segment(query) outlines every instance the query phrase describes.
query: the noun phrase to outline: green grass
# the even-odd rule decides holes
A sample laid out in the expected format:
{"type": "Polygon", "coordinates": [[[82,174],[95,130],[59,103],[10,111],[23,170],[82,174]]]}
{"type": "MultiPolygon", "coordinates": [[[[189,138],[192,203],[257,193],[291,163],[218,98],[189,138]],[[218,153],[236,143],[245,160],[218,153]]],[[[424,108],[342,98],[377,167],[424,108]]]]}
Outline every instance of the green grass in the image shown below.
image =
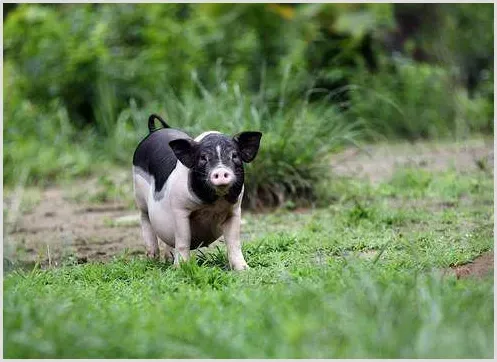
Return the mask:
{"type": "Polygon", "coordinates": [[[269,214],[245,213],[243,229],[244,253],[251,269],[240,273],[228,271],[224,246],[197,253],[195,259],[177,269],[161,262],[154,262],[124,254],[107,263],[91,263],[46,270],[14,271],[4,277],[4,354],[12,358],[369,358],[491,358],[493,354],[493,276],[457,280],[453,275],[442,275],[445,268],[467,262],[493,247],[493,184],[491,175],[483,170],[460,175],[451,170],[440,174],[409,170],[396,173],[391,181],[374,186],[358,180],[334,179],[327,188],[333,203],[298,213],[281,210],[269,214]]]}

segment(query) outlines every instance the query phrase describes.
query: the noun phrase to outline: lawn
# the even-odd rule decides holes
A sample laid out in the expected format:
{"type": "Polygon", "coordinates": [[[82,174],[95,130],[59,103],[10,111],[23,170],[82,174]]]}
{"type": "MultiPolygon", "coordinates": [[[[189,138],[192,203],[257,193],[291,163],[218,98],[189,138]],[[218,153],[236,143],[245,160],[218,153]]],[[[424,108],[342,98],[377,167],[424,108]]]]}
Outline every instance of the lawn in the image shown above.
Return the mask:
{"type": "Polygon", "coordinates": [[[487,170],[464,173],[453,170],[434,172],[412,169],[396,171],[391,180],[373,184],[356,179],[334,178],[328,183],[329,206],[315,209],[279,210],[269,213],[245,213],[243,219],[244,254],[251,269],[245,272],[229,272],[223,245],[198,252],[193,260],[177,269],[170,265],[123,252],[107,263],[97,262],[44,269],[14,270],[4,276],[4,357],[9,358],[492,358],[494,349],[493,275],[457,279],[451,268],[468,262],[486,251],[493,250],[493,174],[487,170]]]}

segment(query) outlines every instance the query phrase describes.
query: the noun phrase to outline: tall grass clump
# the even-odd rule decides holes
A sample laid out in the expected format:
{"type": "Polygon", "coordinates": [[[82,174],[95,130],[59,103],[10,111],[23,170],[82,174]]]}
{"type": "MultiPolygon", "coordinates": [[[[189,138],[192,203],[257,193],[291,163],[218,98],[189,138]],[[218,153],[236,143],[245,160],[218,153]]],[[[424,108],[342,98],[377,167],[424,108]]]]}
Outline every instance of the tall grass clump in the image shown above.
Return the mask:
{"type": "MultiPolygon", "coordinates": [[[[92,168],[92,155],[84,145],[92,141],[93,135],[87,130],[77,129],[70,121],[66,108],[56,99],[42,106],[23,98],[18,93],[16,88],[12,88],[12,92],[4,99],[3,132],[3,177],[4,185],[10,186],[16,184],[20,175],[25,174],[27,184],[45,185],[63,175],[70,177],[88,174],[92,168]]],[[[14,75],[7,65],[4,69],[4,89],[14,75]]]]}
{"type": "MultiPolygon", "coordinates": [[[[41,105],[24,98],[13,87],[13,92],[5,98],[3,119],[4,123],[3,158],[4,172],[3,177],[4,185],[10,187],[16,184],[20,175],[26,174],[26,185],[46,186],[61,179],[73,179],[77,177],[85,177],[107,168],[118,161],[124,161],[123,154],[128,154],[123,147],[130,147],[135,144],[137,137],[131,124],[120,115],[117,119],[102,110],[96,117],[100,124],[97,128],[75,124],[62,100],[58,98],[41,105]],[[109,150],[113,147],[121,147],[121,158],[116,158],[119,154],[116,149],[113,156],[109,157],[109,150]],[[105,124],[107,128],[103,129],[105,124]]],[[[15,76],[7,65],[5,75],[5,82],[8,83],[10,78],[15,76]]],[[[105,107],[97,105],[99,110],[105,107]]]]}
{"type": "Polygon", "coordinates": [[[145,108],[131,112],[140,119],[142,131],[146,130],[146,120],[149,113],[153,111],[163,114],[170,126],[184,129],[190,136],[195,136],[206,130],[215,130],[232,135],[245,130],[260,130],[263,134],[258,157],[250,164],[246,165],[245,193],[247,205],[253,208],[268,206],[278,206],[287,202],[297,204],[313,202],[316,198],[317,187],[330,170],[325,156],[356,140],[361,132],[359,122],[348,122],[327,97],[317,102],[309,103],[310,94],[320,90],[311,90],[301,97],[287,98],[286,88],[291,72],[287,69],[282,79],[282,83],[275,101],[268,100],[263,86],[257,94],[245,93],[237,83],[227,83],[222,81],[212,90],[207,89],[193,76],[197,88],[178,96],[172,93],[164,95],[164,100],[148,104],[145,108]]]}
{"type": "Polygon", "coordinates": [[[360,130],[358,122],[348,122],[331,101],[332,92],[319,101],[309,102],[312,93],[321,91],[314,89],[298,96],[292,86],[292,72],[288,66],[282,76],[280,86],[261,86],[258,92],[247,92],[236,82],[225,81],[219,69],[217,84],[209,89],[192,73],[191,85],[181,92],[166,88],[161,97],[156,97],[142,105],[130,98],[127,108],[120,108],[114,84],[104,78],[99,81],[98,96],[92,106],[94,110],[93,127],[76,127],[61,102],[54,101],[50,107],[39,107],[27,100],[15,97],[6,102],[6,122],[4,164],[6,170],[4,181],[8,184],[13,184],[21,169],[29,168],[28,183],[45,184],[66,177],[82,176],[103,171],[110,165],[130,166],[133,152],[140,140],[148,134],[147,121],[151,113],[161,114],[172,127],[183,129],[193,137],[207,130],[215,130],[232,135],[245,130],[260,130],[263,134],[259,154],[255,161],[247,166],[245,184],[245,205],[253,208],[282,205],[287,202],[293,205],[313,202],[317,197],[318,186],[330,169],[325,157],[348,142],[354,142],[358,137],[360,130]]]}
{"type": "Polygon", "coordinates": [[[384,62],[375,73],[364,70],[356,72],[349,86],[350,92],[350,110],[347,117],[360,120],[368,125],[378,136],[390,139],[395,139],[399,137],[412,140],[429,138],[433,139],[448,138],[460,138],[467,135],[492,129],[493,117],[493,112],[489,111],[488,102],[483,96],[468,97],[466,89],[459,84],[454,74],[446,67],[431,64],[417,63],[402,57],[388,62],[384,62]]]}

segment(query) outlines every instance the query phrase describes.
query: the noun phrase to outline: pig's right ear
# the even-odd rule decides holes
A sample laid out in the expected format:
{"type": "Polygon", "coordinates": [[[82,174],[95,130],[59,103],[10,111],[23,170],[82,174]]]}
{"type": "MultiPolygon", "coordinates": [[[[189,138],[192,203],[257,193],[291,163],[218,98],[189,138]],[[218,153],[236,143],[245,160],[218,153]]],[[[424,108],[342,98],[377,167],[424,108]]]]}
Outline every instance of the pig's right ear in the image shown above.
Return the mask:
{"type": "Polygon", "coordinates": [[[238,134],[234,136],[234,141],[238,144],[241,154],[241,158],[244,162],[248,163],[252,161],[256,156],[258,152],[260,145],[260,141],[262,136],[262,132],[254,132],[249,131],[243,132],[238,134]]]}
{"type": "Polygon", "coordinates": [[[196,145],[194,141],[186,139],[175,139],[177,140],[169,141],[169,145],[180,162],[188,168],[192,168],[194,165],[194,158],[196,145]]]}

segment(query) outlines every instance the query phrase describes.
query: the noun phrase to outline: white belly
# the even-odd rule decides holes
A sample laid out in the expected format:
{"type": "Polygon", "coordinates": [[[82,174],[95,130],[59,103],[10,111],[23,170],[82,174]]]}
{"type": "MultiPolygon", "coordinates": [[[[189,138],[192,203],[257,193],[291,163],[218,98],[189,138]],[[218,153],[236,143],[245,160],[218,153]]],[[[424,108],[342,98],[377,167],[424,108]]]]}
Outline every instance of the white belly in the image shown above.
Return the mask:
{"type": "Polygon", "coordinates": [[[161,198],[156,196],[154,191],[155,187],[153,178],[138,172],[134,172],[134,179],[135,197],[138,207],[143,211],[147,211],[153,230],[160,239],[171,247],[175,247],[175,230],[174,213],[172,205],[172,199],[178,204],[179,200],[184,200],[184,207],[191,211],[190,218],[191,244],[192,249],[202,246],[206,246],[218,239],[222,234],[222,225],[231,214],[233,210],[233,205],[224,200],[220,200],[212,205],[204,205],[194,202],[191,196],[185,197],[185,192],[189,192],[187,187],[178,187],[178,185],[186,185],[185,181],[172,174],[160,193],[161,198]]]}
{"type": "Polygon", "coordinates": [[[157,235],[162,241],[171,246],[174,247],[174,222],[173,213],[170,206],[169,198],[165,197],[161,201],[154,200],[153,193],[153,188],[150,188],[151,192],[148,201],[148,212],[150,221],[153,229],[157,235]]]}
{"type": "Polygon", "coordinates": [[[192,248],[197,248],[199,245],[206,246],[217,240],[222,235],[223,231],[222,226],[229,216],[230,217],[234,206],[224,200],[220,200],[212,205],[204,205],[197,210],[193,211],[190,217],[191,242],[192,248]]]}

